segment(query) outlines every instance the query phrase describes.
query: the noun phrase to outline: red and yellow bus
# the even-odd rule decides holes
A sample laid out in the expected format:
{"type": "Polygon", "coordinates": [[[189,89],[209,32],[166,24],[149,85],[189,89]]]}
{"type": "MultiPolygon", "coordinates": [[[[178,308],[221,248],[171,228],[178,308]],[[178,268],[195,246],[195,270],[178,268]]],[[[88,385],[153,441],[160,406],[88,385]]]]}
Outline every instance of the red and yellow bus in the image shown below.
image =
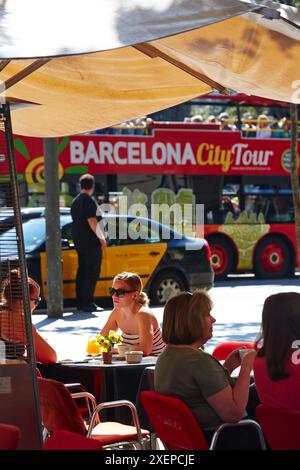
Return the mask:
{"type": "MultiPolygon", "coordinates": [[[[290,142],[288,136],[259,138],[240,129],[242,116],[239,110],[236,130],[219,130],[218,123],[162,122],[153,121],[146,135],[122,133],[122,129],[116,134],[90,134],[66,137],[59,140],[59,174],[64,204],[68,205],[77,191],[77,182],[80,174],[87,172],[95,175],[98,195],[116,197],[124,193],[132,203],[138,202],[148,205],[154,202],[172,204],[176,202],[183,203],[204,204],[204,233],[211,246],[212,258],[216,279],[225,278],[229,273],[242,272],[253,272],[261,278],[277,278],[291,275],[298,264],[293,208],[289,174],[290,142]]],[[[14,136],[17,171],[25,186],[23,205],[43,205],[44,172],[43,141],[38,139],[14,136]]],[[[229,100],[241,108],[243,102],[241,98],[225,97],[219,111],[229,110],[229,100]]],[[[260,106],[277,106],[283,116],[286,111],[285,105],[265,100],[260,106]]],[[[197,233],[201,235],[201,226],[197,233]]]]}

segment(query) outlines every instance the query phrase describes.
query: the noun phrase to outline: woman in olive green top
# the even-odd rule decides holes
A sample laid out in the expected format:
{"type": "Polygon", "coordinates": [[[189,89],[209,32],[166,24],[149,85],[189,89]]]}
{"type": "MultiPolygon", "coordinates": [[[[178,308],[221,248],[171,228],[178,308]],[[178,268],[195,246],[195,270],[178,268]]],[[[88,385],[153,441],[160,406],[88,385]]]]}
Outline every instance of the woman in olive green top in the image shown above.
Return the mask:
{"type": "Polygon", "coordinates": [[[252,369],[254,358],[256,353],[250,349],[241,360],[237,349],[230,353],[222,366],[212,355],[203,351],[203,346],[212,336],[215,319],[211,316],[212,302],[206,291],[199,291],[192,293],[184,292],[170,299],[166,305],[164,310],[162,335],[167,347],[159,356],[155,370],[155,390],[160,393],[177,397],[183,401],[191,410],[202,428],[208,431],[215,429],[218,425],[224,422],[236,423],[244,416],[249,396],[250,373],[252,369]],[[241,365],[237,379],[233,380],[230,376],[233,370],[241,365]]]}

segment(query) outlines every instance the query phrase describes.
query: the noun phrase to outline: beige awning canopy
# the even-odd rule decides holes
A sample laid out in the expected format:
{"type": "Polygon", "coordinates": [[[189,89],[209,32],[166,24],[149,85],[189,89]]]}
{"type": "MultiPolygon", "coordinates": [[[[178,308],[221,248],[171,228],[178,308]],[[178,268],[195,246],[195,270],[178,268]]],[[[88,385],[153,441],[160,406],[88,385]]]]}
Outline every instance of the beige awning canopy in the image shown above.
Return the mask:
{"type": "Polygon", "coordinates": [[[27,104],[12,112],[13,130],[17,134],[47,137],[68,135],[109,126],[183,102],[215,89],[231,88],[237,91],[289,102],[300,102],[300,64],[300,44],[299,13],[293,7],[267,8],[261,3],[232,0],[160,0],[156,8],[147,0],[96,0],[86,0],[79,10],[78,1],[70,13],[70,2],[52,0],[43,2],[43,14],[38,0],[6,0],[0,12],[0,74],[3,100],[25,100],[27,104]],[[69,10],[68,19],[63,14],[67,3],[69,10]],[[18,30],[18,18],[22,18],[23,27],[18,30]]]}

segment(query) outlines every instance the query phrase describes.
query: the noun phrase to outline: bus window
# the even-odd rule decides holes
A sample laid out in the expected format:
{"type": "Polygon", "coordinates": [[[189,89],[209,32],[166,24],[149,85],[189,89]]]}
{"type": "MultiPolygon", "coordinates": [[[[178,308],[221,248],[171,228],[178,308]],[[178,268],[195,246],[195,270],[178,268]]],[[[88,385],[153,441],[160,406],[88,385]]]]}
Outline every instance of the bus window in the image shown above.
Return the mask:
{"type": "Polygon", "coordinates": [[[253,196],[256,198],[255,203],[255,212],[258,217],[259,212],[263,214],[265,222],[268,223],[280,223],[289,222],[289,223],[294,221],[294,215],[292,197],[290,196],[275,196],[271,197],[264,195],[257,196],[253,196]]]}

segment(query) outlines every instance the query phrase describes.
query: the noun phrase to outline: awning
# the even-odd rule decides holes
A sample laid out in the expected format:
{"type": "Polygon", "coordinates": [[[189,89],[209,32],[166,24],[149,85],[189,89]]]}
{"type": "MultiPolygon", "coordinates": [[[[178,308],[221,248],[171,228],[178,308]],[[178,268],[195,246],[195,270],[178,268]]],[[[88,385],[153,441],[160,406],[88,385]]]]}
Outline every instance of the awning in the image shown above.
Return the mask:
{"type": "Polygon", "coordinates": [[[5,0],[0,10],[0,77],[3,83],[2,97],[12,102],[16,100],[27,101],[26,106],[12,112],[13,130],[19,134],[46,137],[75,134],[106,127],[186,101],[215,89],[224,91],[229,88],[240,92],[288,102],[300,103],[300,61],[300,16],[297,9],[283,5],[269,8],[269,2],[259,2],[231,0],[161,0],[155,4],[147,0],[87,0],[83,2],[72,2],[60,0],[5,0]]]}

